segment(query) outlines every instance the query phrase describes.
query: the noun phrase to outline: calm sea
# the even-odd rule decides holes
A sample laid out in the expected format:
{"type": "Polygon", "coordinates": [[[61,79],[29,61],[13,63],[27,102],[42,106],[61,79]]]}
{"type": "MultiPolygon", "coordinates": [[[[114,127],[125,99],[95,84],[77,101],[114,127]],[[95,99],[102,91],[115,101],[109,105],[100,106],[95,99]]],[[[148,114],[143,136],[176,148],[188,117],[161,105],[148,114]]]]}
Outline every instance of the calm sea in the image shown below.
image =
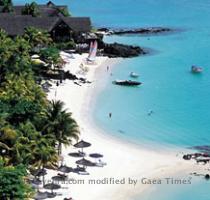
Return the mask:
{"type": "MultiPolygon", "coordinates": [[[[210,58],[210,0],[102,0],[53,0],[58,4],[68,4],[72,14],[76,16],[90,16],[95,26],[116,27],[129,27],[164,26],[183,30],[175,34],[158,36],[115,36],[106,38],[106,42],[120,42],[128,44],[139,45],[154,49],[154,54],[149,56],[144,56],[130,59],[126,59],[117,67],[111,69],[112,76],[109,76],[109,81],[105,88],[98,97],[94,111],[94,119],[97,125],[112,134],[141,144],[147,144],[154,143],[165,146],[189,147],[195,145],[206,145],[210,144],[210,58]],[[144,84],[137,88],[129,88],[116,86],[111,83],[114,79],[128,79],[132,70],[140,75],[139,79],[144,84]],[[194,75],[189,72],[192,64],[203,66],[204,72],[199,75],[194,75]],[[112,118],[107,117],[109,112],[112,112],[112,118]],[[148,116],[149,110],[153,110],[153,114],[148,116]]],[[[179,189],[172,189],[167,191],[167,195],[170,194],[170,199],[177,200],[193,199],[206,200],[210,198],[207,194],[207,185],[200,183],[196,183],[197,190],[192,190],[186,191],[179,189]]],[[[155,197],[160,196],[159,200],[169,199],[164,196],[164,188],[159,187],[159,191],[163,191],[158,193],[154,190],[153,197],[148,196],[144,199],[151,200],[155,197]]],[[[39,3],[47,3],[42,1],[36,1],[39,3]]],[[[20,3],[25,1],[14,1],[20,3]]]]}

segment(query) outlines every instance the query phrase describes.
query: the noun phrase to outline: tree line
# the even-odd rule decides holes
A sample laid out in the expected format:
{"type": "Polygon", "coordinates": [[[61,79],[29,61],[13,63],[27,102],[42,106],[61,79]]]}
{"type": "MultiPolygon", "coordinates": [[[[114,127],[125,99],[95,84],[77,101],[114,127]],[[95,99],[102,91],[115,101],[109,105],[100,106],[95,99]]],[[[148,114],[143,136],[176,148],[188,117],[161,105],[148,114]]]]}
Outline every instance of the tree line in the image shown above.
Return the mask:
{"type": "Polygon", "coordinates": [[[0,30],[0,120],[0,196],[2,200],[12,199],[16,200],[26,199],[33,196],[34,192],[26,181],[29,170],[45,168],[57,168],[62,145],[70,145],[73,140],[78,140],[79,136],[79,128],[71,113],[64,108],[64,103],[60,101],[48,101],[46,95],[41,87],[37,83],[37,79],[40,78],[39,69],[35,68],[31,56],[35,52],[42,57],[49,63],[53,61],[55,63],[61,62],[58,49],[57,51],[49,34],[44,31],[29,27],[23,36],[18,36],[14,38],[9,37],[4,30],[0,30]]]}

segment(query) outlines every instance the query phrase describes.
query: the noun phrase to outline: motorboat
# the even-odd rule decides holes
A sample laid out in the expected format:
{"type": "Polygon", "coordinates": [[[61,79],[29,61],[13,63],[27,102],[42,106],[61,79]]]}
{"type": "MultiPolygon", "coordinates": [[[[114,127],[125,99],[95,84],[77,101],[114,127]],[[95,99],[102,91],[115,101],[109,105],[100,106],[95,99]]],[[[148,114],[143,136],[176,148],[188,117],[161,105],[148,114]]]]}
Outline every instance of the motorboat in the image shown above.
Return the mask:
{"type": "Polygon", "coordinates": [[[131,72],[130,75],[130,77],[134,78],[138,78],[139,76],[137,73],[133,72],[131,72]]]}
{"type": "Polygon", "coordinates": [[[191,72],[194,73],[201,73],[203,71],[202,67],[194,66],[194,64],[191,68],[191,72]]]}
{"type": "Polygon", "coordinates": [[[141,82],[129,80],[117,80],[113,81],[113,84],[127,86],[137,86],[143,84],[141,82]]]}

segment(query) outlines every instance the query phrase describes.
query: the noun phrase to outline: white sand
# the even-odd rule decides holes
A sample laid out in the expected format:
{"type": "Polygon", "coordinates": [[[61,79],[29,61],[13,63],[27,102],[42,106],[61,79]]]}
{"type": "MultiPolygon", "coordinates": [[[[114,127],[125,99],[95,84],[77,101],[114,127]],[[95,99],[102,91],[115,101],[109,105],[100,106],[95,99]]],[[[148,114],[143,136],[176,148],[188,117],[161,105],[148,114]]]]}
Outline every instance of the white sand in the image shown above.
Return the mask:
{"type": "MultiPolygon", "coordinates": [[[[58,200],[67,197],[72,197],[76,200],[127,200],[139,193],[150,185],[142,185],[140,181],[143,177],[150,178],[148,177],[160,178],[176,172],[192,172],[192,167],[194,167],[191,162],[182,161],[181,156],[176,156],[177,152],[156,152],[151,150],[141,149],[139,146],[131,144],[103,133],[100,129],[96,128],[92,122],[90,115],[94,102],[96,86],[100,81],[96,80],[97,75],[95,76],[96,69],[100,66],[100,70],[104,71],[104,76],[109,75],[106,71],[107,65],[112,66],[110,65],[120,61],[116,59],[109,59],[105,57],[99,57],[97,60],[97,65],[88,65],[89,70],[86,76],[88,80],[93,81],[91,84],[84,84],[80,87],[72,82],[74,81],[66,80],[65,83],[58,87],[54,86],[49,95],[49,99],[58,99],[65,102],[66,108],[73,113],[73,116],[79,124],[81,132],[81,138],[91,143],[91,147],[85,149],[85,152],[90,153],[100,153],[105,156],[101,159],[108,164],[103,167],[88,167],[87,170],[91,175],[80,175],[73,173],[69,173],[69,178],[74,178],[77,180],[84,180],[86,184],[81,184],[61,185],[65,187],[55,192],[63,195],[53,198],[58,200]],[[120,179],[125,178],[126,184],[97,184],[95,185],[87,184],[90,179],[100,180],[99,179],[109,178],[120,179]],[[136,186],[127,184],[128,177],[139,180],[136,186]]],[[[69,59],[70,63],[66,65],[65,69],[75,73],[79,70],[79,66],[88,55],[84,54],[82,55],[74,55],[75,59],[69,59]]],[[[67,153],[79,151],[73,147],[68,147],[63,150],[63,155],[65,159],[65,164],[72,167],[76,167],[75,161],[79,158],[69,157],[67,153]]],[[[47,178],[57,174],[51,170],[47,178]]]]}

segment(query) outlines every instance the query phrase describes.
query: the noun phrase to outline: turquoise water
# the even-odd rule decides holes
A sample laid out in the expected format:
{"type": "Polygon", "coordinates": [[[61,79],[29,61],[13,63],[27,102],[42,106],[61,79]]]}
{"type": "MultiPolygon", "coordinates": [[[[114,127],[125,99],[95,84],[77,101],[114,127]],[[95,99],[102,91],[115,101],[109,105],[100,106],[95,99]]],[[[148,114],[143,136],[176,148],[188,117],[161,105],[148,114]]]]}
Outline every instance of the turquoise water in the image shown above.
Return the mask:
{"type": "Polygon", "coordinates": [[[209,194],[210,182],[204,180],[200,180],[200,178],[193,178],[191,181],[192,184],[168,184],[156,185],[152,185],[149,190],[144,193],[141,197],[142,198],[137,197],[132,200],[136,200],[184,200],[208,200],[210,199],[209,194]]]}
{"type": "MultiPolygon", "coordinates": [[[[182,29],[179,33],[169,35],[141,37],[139,36],[115,36],[106,38],[106,42],[119,42],[144,46],[155,50],[154,55],[122,60],[118,67],[111,68],[112,76],[109,76],[108,84],[98,97],[94,111],[94,119],[97,125],[107,131],[116,136],[124,138],[137,143],[142,143],[150,145],[150,142],[165,146],[187,147],[195,145],[205,145],[210,143],[210,59],[210,0],[105,0],[53,0],[58,4],[67,4],[74,16],[91,16],[94,26],[121,27],[164,26],[182,29]],[[130,71],[134,71],[140,74],[139,80],[143,82],[142,86],[135,88],[118,87],[110,83],[115,79],[128,79],[130,71]],[[203,66],[204,70],[203,74],[197,75],[192,75],[189,71],[192,64],[203,66]],[[146,115],[151,109],[154,113],[150,116],[146,115]],[[112,118],[107,117],[109,112],[112,112],[112,118]]],[[[136,197],[135,200],[151,200],[155,199],[164,200],[184,200],[188,199],[193,200],[209,200],[209,185],[201,180],[187,187],[168,187],[166,192],[166,186],[159,186],[151,193],[146,194],[142,198],[136,197]]],[[[14,1],[18,4],[26,1],[14,1]]],[[[44,3],[41,0],[37,3],[44,3]]]]}
{"type": "Polygon", "coordinates": [[[209,133],[210,131],[210,125],[209,121],[210,117],[210,92],[209,88],[210,84],[210,58],[209,54],[210,46],[210,11],[210,0],[180,0],[176,1],[168,0],[125,0],[121,1],[117,0],[108,1],[86,0],[79,1],[75,0],[68,1],[54,1],[56,3],[69,5],[71,11],[74,15],[81,16],[91,16],[94,25],[98,26],[119,27],[165,26],[182,29],[180,33],[162,36],[139,37],[123,36],[118,37],[116,36],[106,38],[107,43],[116,41],[129,44],[135,44],[151,48],[155,50],[155,54],[153,55],[124,60],[119,66],[112,69],[113,76],[110,76],[109,82],[98,98],[94,112],[94,118],[97,124],[114,135],[125,138],[138,143],[155,142],[158,144],[171,145],[186,147],[194,145],[201,145],[210,143],[209,133]],[[138,88],[129,88],[113,86],[111,82],[115,79],[124,79],[129,78],[130,71],[134,71],[140,74],[139,80],[144,84],[138,88]],[[200,75],[192,75],[189,71],[192,64],[204,66],[204,73],[200,75]],[[153,110],[154,114],[147,116],[148,110],[153,110]],[[112,120],[107,117],[109,112],[112,112],[112,120]]]}

